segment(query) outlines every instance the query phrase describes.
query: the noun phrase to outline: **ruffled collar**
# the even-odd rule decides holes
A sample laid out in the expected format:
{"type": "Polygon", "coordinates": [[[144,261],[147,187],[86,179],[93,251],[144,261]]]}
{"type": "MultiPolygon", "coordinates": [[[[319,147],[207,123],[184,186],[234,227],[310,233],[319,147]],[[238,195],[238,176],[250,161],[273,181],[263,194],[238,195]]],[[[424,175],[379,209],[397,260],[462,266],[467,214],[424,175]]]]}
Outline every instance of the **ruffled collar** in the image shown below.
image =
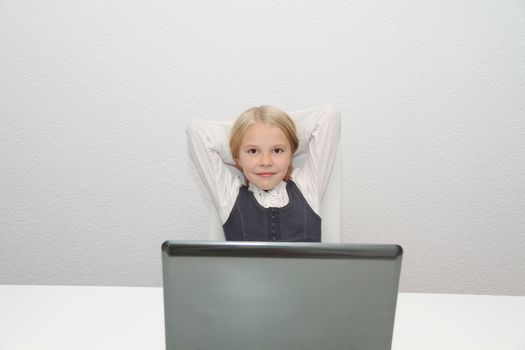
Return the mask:
{"type": "Polygon", "coordinates": [[[288,204],[289,200],[288,195],[286,188],[287,182],[281,181],[276,187],[269,191],[265,191],[250,183],[248,187],[249,191],[253,192],[255,198],[260,205],[266,208],[272,207],[276,207],[281,208],[288,204]]]}

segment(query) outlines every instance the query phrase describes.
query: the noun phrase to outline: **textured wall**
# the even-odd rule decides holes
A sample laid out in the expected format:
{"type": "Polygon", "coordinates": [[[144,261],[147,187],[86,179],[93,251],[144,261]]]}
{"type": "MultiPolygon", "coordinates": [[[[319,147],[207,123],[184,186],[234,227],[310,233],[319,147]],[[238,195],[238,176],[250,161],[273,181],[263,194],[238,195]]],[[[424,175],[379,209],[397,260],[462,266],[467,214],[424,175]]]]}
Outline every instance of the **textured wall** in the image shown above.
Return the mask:
{"type": "Polygon", "coordinates": [[[405,258],[401,287],[402,291],[525,295],[525,6],[522,1],[435,2],[347,1],[334,2],[290,1],[276,6],[265,2],[147,1],[37,2],[39,1],[0,1],[0,181],[0,284],[66,284],[156,286],[161,284],[160,245],[165,239],[205,239],[207,228],[207,198],[186,153],[184,129],[193,118],[231,119],[251,105],[270,103],[287,110],[310,108],[329,101],[343,111],[344,180],[342,228],[345,242],[394,242],[405,246],[405,258]]]}

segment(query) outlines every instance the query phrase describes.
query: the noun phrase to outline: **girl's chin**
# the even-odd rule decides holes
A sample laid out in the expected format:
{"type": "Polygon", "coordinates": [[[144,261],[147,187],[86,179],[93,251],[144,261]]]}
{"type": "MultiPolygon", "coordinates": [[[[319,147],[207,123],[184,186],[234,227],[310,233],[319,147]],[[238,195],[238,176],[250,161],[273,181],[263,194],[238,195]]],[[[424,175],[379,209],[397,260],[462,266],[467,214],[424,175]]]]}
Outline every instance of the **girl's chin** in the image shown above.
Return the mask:
{"type": "Polygon", "coordinates": [[[264,181],[250,181],[250,183],[251,183],[260,189],[265,191],[269,191],[276,187],[280,182],[280,181],[275,182],[275,181],[270,182],[264,181]]]}

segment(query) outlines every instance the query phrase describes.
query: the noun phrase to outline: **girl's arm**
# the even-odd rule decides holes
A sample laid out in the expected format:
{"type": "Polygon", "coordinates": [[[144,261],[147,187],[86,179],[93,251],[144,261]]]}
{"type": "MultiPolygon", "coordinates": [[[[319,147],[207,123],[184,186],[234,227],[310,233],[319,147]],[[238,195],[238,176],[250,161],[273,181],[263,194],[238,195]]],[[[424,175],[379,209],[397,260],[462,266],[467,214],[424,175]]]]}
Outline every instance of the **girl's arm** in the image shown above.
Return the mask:
{"type": "Polygon", "coordinates": [[[234,162],[229,149],[229,136],[231,127],[231,123],[214,122],[202,120],[195,120],[186,131],[188,139],[188,145],[189,153],[204,184],[214,204],[217,209],[222,223],[226,221],[233,207],[240,188],[242,184],[242,180],[233,173],[237,172],[233,166],[234,162]]]}
{"type": "Polygon", "coordinates": [[[292,174],[292,178],[296,183],[307,201],[315,212],[320,214],[320,208],[321,200],[325,192],[331,172],[340,138],[341,122],[340,112],[331,105],[327,104],[315,109],[289,113],[296,124],[299,140],[299,148],[296,153],[296,156],[306,153],[306,159],[304,164],[301,168],[295,169],[292,174]]]}

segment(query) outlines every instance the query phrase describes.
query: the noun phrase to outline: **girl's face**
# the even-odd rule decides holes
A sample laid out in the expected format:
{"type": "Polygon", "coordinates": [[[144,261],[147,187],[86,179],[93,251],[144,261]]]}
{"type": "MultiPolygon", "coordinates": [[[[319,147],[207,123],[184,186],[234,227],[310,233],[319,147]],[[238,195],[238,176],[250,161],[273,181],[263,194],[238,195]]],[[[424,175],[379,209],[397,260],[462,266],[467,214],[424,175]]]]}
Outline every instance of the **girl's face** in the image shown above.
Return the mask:
{"type": "Polygon", "coordinates": [[[255,123],[248,128],[240,144],[239,155],[237,163],[241,168],[247,180],[262,190],[270,190],[277,186],[285,177],[292,160],[291,146],[288,140],[282,131],[278,127],[269,126],[259,123],[255,123]]]}

